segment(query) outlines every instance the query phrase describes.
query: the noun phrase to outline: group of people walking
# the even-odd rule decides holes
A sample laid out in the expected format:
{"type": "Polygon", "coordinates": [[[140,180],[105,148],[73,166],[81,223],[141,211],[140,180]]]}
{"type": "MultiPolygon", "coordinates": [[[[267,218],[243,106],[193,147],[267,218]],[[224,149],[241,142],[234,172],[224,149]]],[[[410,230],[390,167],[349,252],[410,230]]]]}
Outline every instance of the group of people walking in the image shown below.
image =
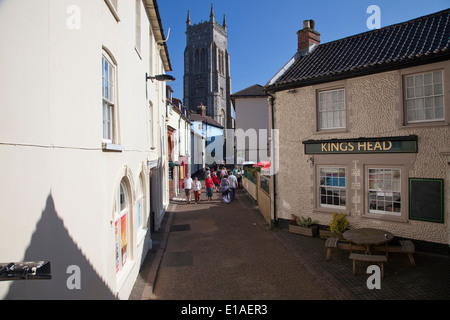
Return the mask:
{"type": "MultiPolygon", "coordinates": [[[[234,170],[228,171],[224,166],[221,168],[217,168],[217,171],[213,168],[206,167],[204,170],[206,178],[205,179],[206,196],[208,201],[212,200],[214,189],[218,192],[222,192],[222,202],[227,203],[235,199],[235,193],[236,189],[242,187],[242,174],[241,169],[236,166],[234,170]]],[[[191,201],[191,189],[194,193],[194,200],[196,204],[200,201],[200,198],[202,187],[201,183],[196,176],[193,181],[189,175],[186,175],[184,182],[184,187],[188,205],[191,201]]]]}

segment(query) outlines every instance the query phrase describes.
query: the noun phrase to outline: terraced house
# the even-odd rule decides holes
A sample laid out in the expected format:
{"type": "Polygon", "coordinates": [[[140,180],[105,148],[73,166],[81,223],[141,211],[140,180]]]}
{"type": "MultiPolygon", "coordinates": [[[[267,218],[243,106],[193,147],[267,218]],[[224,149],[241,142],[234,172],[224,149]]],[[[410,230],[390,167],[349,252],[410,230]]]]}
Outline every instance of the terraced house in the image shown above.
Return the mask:
{"type": "Polygon", "coordinates": [[[273,159],[278,165],[275,186],[275,208],[272,218],[285,225],[292,215],[312,217],[323,225],[328,225],[334,212],[345,213],[352,228],[371,227],[386,229],[399,237],[413,239],[416,245],[431,247],[448,252],[449,237],[450,191],[450,9],[408,21],[323,44],[312,20],[306,20],[298,35],[298,52],[266,85],[265,90],[271,97],[271,109],[274,120],[274,128],[279,130],[279,158],[273,159]]]}
{"type": "Polygon", "coordinates": [[[167,169],[166,85],[162,80],[171,67],[165,36],[156,0],[119,0],[41,1],[1,1],[0,29],[15,31],[1,33],[0,42],[5,49],[0,52],[1,87],[0,92],[0,148],[2,187],[2,201],[0,218],[1,262],[50,261],[53,279],[42,281],[1,281],[0,297],[4,299],[128,299],[146,254],[152,247],[151,230],[159,230],[169,200],[166,175],[167,169]]]}

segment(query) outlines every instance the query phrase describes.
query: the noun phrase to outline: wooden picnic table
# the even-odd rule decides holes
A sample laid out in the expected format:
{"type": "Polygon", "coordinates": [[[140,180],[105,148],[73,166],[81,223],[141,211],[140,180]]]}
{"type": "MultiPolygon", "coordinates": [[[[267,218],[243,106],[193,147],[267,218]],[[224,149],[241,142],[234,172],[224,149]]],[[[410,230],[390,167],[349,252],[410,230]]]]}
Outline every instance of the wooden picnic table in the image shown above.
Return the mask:
{"type": "Polygon", "coordinates": [[[379,229],[367,228],[363,228],[357,229],[348,230],[343,233],[343,237],[351,243],[353,243],[366,246],[366,254],[370,254],[372,250],[371,251],[371,247],[377,245],[386,244],[394,239],[394,235],[387,231],[379,229]]]}

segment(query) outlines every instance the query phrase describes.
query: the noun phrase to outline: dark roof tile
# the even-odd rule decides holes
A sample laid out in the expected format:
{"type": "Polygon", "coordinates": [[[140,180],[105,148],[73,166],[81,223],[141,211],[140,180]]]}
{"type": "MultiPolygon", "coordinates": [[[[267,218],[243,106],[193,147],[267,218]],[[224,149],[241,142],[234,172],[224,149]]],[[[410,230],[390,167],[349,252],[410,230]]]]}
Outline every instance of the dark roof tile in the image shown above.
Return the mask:
{"type": "Polygon", "coordinates": [[[363,33],[331,42],[319,45],[313,52],[306,55],[297,55],[293,64],[273,83],[267,85],[265,89],[283,89],[290,86],[297,86],[308,85],[315,82],[331,81],[338,78],[342,78],[413,64],[424,60],[431,61],[435,59],[450,59],[450,8],[436,13],[380,29],[363,33]]]}

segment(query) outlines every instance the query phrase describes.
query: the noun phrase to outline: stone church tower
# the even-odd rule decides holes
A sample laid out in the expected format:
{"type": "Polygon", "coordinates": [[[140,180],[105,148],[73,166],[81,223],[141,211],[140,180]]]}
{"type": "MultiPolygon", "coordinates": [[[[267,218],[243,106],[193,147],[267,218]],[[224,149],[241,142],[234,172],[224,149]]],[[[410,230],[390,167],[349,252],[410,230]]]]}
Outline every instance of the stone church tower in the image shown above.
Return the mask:
{"type": "Polygon", "coordinates": [[[231,98],[230,58],[228,50],[228,40],[226,19],[224,15],[222,26],[216,22],[213,7],[211,4],[211,11],[209,21],[203,21],[192,25],[189,10],[187,19],[186,44],[184,59],[184,103],[191,112],[196,112],[198,106],[202,104],[206,107],[206,115],[210,116],[226,128],[232,128],[231,98]]]}

